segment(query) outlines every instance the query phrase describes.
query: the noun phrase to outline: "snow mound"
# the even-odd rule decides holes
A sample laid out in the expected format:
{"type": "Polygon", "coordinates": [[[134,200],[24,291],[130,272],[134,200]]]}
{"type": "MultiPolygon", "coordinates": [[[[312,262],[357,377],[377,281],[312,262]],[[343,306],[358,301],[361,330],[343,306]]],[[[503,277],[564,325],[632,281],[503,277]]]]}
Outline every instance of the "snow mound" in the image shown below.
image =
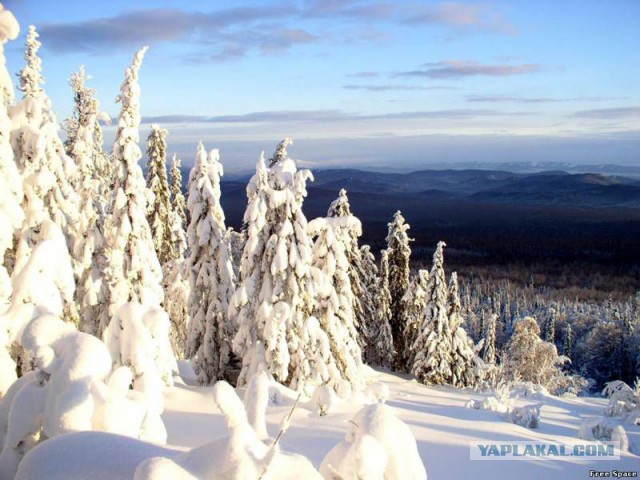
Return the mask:
{"type": "Polygon", "coordinates": [[[171,459],[150,458],[141,463],[136,471],[135,480],[159,480],[164,478],[225,480],[284,479],[320,479],[319,474],[307,459],[299,455],[282,453],[275,446],[269,447],[262,442],[248,420],[244,405],[231,385],[224,381],[216,382],[213,393],[214,401],[226,418],[230,435],[171,459]]]}
{"type": "Polygon", "coordinates": [[[418,452],[416,441],[409,427],[395,416],[387,405],[379,403],[365,407],[358,412],[351,422],[344,441],[332,449],[324,459],[320,468],[321,473],[326,479],[339,478],[344,480],[373,479],[427,480],[427,473],[418,452]]]}

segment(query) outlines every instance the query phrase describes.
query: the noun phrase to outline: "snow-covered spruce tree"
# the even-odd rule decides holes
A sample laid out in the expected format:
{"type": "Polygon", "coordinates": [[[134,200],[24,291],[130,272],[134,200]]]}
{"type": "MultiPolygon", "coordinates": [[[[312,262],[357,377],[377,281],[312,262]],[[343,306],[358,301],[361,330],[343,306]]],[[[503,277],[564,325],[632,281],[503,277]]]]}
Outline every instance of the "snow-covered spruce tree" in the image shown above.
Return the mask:
{"type": "Polygon", "coordinates": [[[169,340],[169,327],[165,312],[160,307],[163,300],[161,267],[154,249],[147,218],[146,189],[142,171],[138,163],[142,155],[138,145],[140,118],[140,88],[138,82],[138,72],[147,47],[136,53],[132,65],[127,69],[118,100],[121,106],[113,152],[115,164],[115,189],[105,222],[105,237],[107,266],[105,272],[108,311],[101,311],[99,331],[108,347],[116,366],[123,365],[131,367],[134,377],[134,387],[151,396],[157,393],[158,378],[166,384],[171,384],[175,363],[169,340]]]}
{"type": "Polygon", "coordinates": [[[111,192],[111,168],[109,155],[103,150],[103,134],[100,121],[110,121],[109,116],[100,110],[100,104],[96,97],[96,90],[88,87],[85,82],[91,78],[87,75],[83,65],[79,70],[71,75],[69,82],[74,95],[74,108],[71,116],[66,119],[63,124],[66,135],[66,139],[64,143],[67,154],[75,160],[74,148],[80,126],[88,124],[90,117],[95,116],[91,134],[91,143],[86,146],[92,158],[96,178],[100,180],[100,189],[95,192],[106,200],[107,194],[111,192]]]}
{"type": "Polygon", "coordinates": [[[355,324],[354,295],[350,275],[349,248],[353,248],[351,242],[351,235],[359,236],[361,229],[360,221],[351,215],[313,219],[307,226],[311,235],[317,237],[313,247],[313,266],[323,272],[330,285],[318,299],[314,314],[318,319],[322,328],[328,336],[332,354],[341,376],[357,390],[363,387],[360,371],[362,363],[362,353],[357,339],[358,335],[355,324]]]}
{"type": "Polygon", "coordinates": [[[573,347],[574,341],[572,328],[569,322],[566,327],[564,341],[564,349],[563,353],[565,357],[571,358],[573,354],[573,347]]]}
{"type": "MultiPolygon", "coordinates": [[[[5,266],[5,254],[13,249],[14,235],[20,228],[24,219],[24,214],[21,207],[23,197],[22,182],[18,171],[10,141],[11,125],[6,108],[13,100],[14,90],[9,74],[6,69],[6,62],[4,54],[4,44],[9,40],[15,39],[19,32],[19,25],[11,12],[3,9],[0,3],[0,167],[0,223],[0,313],[4,313],[8,307],[12,291],[10,273],[5,266]]],[[[16,365],[10,354],[11,346],[8,321],[0,316],[0,399],[4,396],[10,386],[16,379],[16,365]]]]}
{"type": "Polygon", "coordinates": [[[403,322],[404,328],[403,332],[405,349],[402,358],[403,370],[407,371],[410,370],[414,354],[412,347],[413,343],[417,337],[425,313],[427,297],[427,290],[429,279],[429,271],[420,269],[410,282],[409,286],[403,298],[404,307],[403,310],[403,322]]]}
{"type": "Polygon", "coordinates": [[[78,222],[78,231],[83,233],[77,236],[77,240],[73,247],[72,256],[77,260],[77,286],[76,295],[80,316],[80,327],[83,331],[96,334],[99,314],[106,300],[106,286],[102,279],[105,266],[103,227],[107,190],[102,182],[100,171],[100,163],[105,161],[105,156],[100,145],[96,144],[95,138],[96,132],[100,130],[98,119],[100,115],[98,102],[94,97],[95,92],[84,84],[87,78],[83,68],[78,72],[73,74],[70,81],[74,93],[75,105],[74,116],[67,120],[65,126],[68,136],[65,146],[69,154],[76,164],[76,175],[73,180],[74,187],[80,199],[78,222]]]}
{"type": "MultiPolygon", "coordinates": [[[[170,186],[172,210],[176,212],[180,218],[180,222],[184,229],[187,225],[186,206],[186,201],[182,189],[182,183],[181,160],[175,153],[172,158],[171,167],[171,182],[170,186]]],[[[174,256],[176,251],[174,247],[174,256]]],[[[173,243],[175,246],[175,240],[173,243]]]]}
{"type": "Polygon", "coordinates": [[[238,332],[234,340],[234,349],[243,360],[243,366],[238,381],[241,386],[262,369],[266,369],[278,381],[300,390],[331,379],[322,376],[329,374],[323,364],[323,345],[327,344],[326,335],[320,328],[314,330],[314,335],[308,335],[308,327],[313,324],[312,315],[318,287],[327,283],[322,272],[311,266],[312,247],[307,228],[307,221],[302,211],[303,200],[306,195],[306,181],[313,176],[308,170],[298,171],[294,161],[287,157],[286,147],[292,142],[286,139],[279,144],[269,163],[271,167],[267,169],[262,158],[247,189],[249,202],[244,219],[247,235],[240,271],[240,283],[232,302],[230,311],[238,326],[238,332]]]}
{"type": "Polygon", "coordinates": [[[516,322],[514,334],[509,343],[506,351],[505,374],[510,380],[529,381],[543,386],[547,385],[552,378],[560,374],[558,365],[564,362],[565,357],[559,357],[555,345],[544,341],[539,337],[540,329],[536,320],[532,317],[526,317],[516,322]]]}
{"type": "Polygon", "coordinates": [[[363,283],[361,283],[362,289],[360,295],[359,302],[362,309],[362,323],[359,325],[362,343],[361,348],[363,353],[364,361],[369,364],[368,351],[367,345],[372,337],[372,333],[376,330],[374,321],[376,317],[378,305],[378,289],[379,285],[378,270],[374,255],[371,253],[369,245],[362,245],[359,250],[359,262],[357,262],[358,275],[363,283]]]}
{"type": "MultiPolygon", "coordinates": [[[[50,219],[60,226],[72,254],[76,251],[76,244],[80,235],[78,222],[79,210],[79,198],[69,180],[74,178],[76,169],[73,161],[65,153],[63,144],[58,134],[58,124],[50,105],[50,100],[42,88],[41,60],[38,56],[38,51],[41,45],[35,27],[31,26],[27,35],[25,59],[27,63],[20,73],[20,89],[23,93],[23,99],[9,110],[13,126],[12,135],[12,144],[17,163],[22,172],[24,193],[23,207],[27,219],[17,237],[14,272],[19,271],[28,260],[32,250],[37,242],[39,225],[45,220],[50,219]]],[[[72,299],[65,304],[65,318],[75,323],[79,321],[76,304],[72,299]]],[[[72,260],[76,277],[80,274],[80,262],[72,256],[72,260]]]]}
{"type": "Polygon", "coordinates": [[[549,313],[549,317],[545,325],[545,341],[551,343],[555,343],[556,331],[556,322],[558,314],[557,307],[555,308],[551,307],[549,313]]]}
{"type": "MultiPolygon", "coordinates": [[[[23,195],[22,181],[17,167],[10,141],[11,125],[7,109],[14,99],[14,90],[9,73],[6,68],[6,60],[4,54],[4,45],[7,41],[15,39],[19,32],[19,26],[13,14],[0,5],[0,188],[1,192],[0,197],[0,313],[6,311],[11,293],[10,273],[5,266],[5,255],[13,250],[14,236],[21,226],[24,219],[24,214],[22,209],[23,195]]],[[[4,332],[0,331],[0,364],[3,364],[4,347],[5,343],[4,332]]],[[[0,397],[4,389],[0,385],[0,397]]]]}
{"type": "Polygon", "coordinates": [[[484,339],[481,356],[486,365],[496,365],[496,348],[495,344],[496,338],[496,329],[497,315],[491,314],[488,318],[485,324],[485,330],[483,336],[484,339]]]}
{"type": "Polygon", "coordinates": [[[411,367],[411,371],[419,381],[429,384],[450,384],[453,378],[452,366],[453,362],[453,347],[452,343],[453,335],[452,326],[449,319],[448,295],[447,286],[445,278],[443,248],[447,245],[443,242],[439,242],[433,257],[433,263],[429,278],[427,306],[417,337],[412,347],[415,355],[411,367]]]}
{"type": "Polygon", "coordinates": [[[189,273],[186,269],[186,260],[184,256],[187,249],[187,244],[185,226],[186,226],[185,199],[181,189],[182,177],[180,170],[180,160],[175,153],[172,160],[171,171],[172,209],[170,213],[170,232],[171,260],[162,265],[165,297],[164,305],[171,322],[171,344],[177,357],[182,359],[186,357],[187,339],[187,326],[189,322],[188,304],[190,291],[189,273]]]}
{"type": "Polygon", "coordinates": [[[201,384],[208,384],[221,379],[230,379],[231,344],[234,331],[228,319],[228,305],[235,288],[235,278],[231,261],[224,214],[220,202],[220,178],[223,174],[223,168],[219,160],[219,150],[212,150],[208,156],[202,143],[199,142],[195,164],[190,174],[189,183],[189,193],[187,203],[191,220],[187,231],[190,255],[187,261],[187,267],[190,274],[190,284],[189,311],[191,319],[188,332],[187,356],[193,359],[194,369],[201,384]]]}
{"type": "Polygon", "coordinates": [[[153,123],[147,142],[148,169],[147,174],[147,187],[153,195],[153,201],[148,205],[147,218],[150,227],[155,251],[162,266],[172,258],[170,227],[171,197],[167,174],[166,161],[166,138],[168,131],[153,123]]]}
{"type": "Polygon", "coordinates": [[[482,360],[478,358],[474,350],[473,343],[462,326],[464,322],[461,312],[462,309],[461,304],[458,281],[456,272],[452,272],[450,279],[448,295],[449,311],[449,321],[451,330],[453,334],[452,345],[452,377],[451,384],[455,386],[462,387],[475,386],[481,378],[482,374],[482,360]]]}
{"type": "Polygon", "coordinates": [[[410,271],[410,260],[411,250],[409,244],[411,240],[407,233],[410,227],[399,210],[394,215],[393,221],[388,224],[388,234],[386,238],[389,263],[389,288],[391,296],[391,316],[390,321],[396,357],[396,366],[402,367],[402,355],[405,350],[403,333],[404,329],[403,321],[404,317],[403,312],[404,305],[402,300],[409,285],[410,271]]]}
{"type": "Polygon", "coordinates": [[[393,365],[395,354],[390,322],[391,312],[390,306],[391,302],[391,297],[388,280],[389,276],[389,269],[388,252],[382,249],[379,282],[377,288],[377,308],[368,333],[367,352],[366,357],[368,363],[383,366],[389,368],[393,365]]]}

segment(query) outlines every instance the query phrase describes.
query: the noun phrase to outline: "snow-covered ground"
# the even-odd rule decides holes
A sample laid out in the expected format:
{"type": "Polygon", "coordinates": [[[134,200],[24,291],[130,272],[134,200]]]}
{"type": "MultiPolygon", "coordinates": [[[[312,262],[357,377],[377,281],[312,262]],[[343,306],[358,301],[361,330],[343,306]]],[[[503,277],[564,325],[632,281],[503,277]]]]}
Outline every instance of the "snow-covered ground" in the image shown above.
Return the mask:
{"type": "MultiPolygon", "coordinates": [[[[563,398],[544,396],[516,400],[515,406],[542,402],[540,427],[536,429],[529,429],[510,423],[505,415],[489,411],[466,408],[465,404],[471,399],[483,399],[487,394],[446,387],[429,387],[419,384],[407,377],[378,371],[377,379],[389,387],[388,404],[402,421],[407,423],[416,438],[420,455],[425,465],[430,480],[471,478],[532,480],[543,479],[575,479],[588,478],[590,470],[640,471],[640,457],[623,452],[620,460],[552,459],[548,458],[504,461],[471,461],[469,442],[474,441],[498,442],[529,441],[578,443],[578,430],[583,420],[601,417],[607,400],[597,398],[563,398]]],[[[168,445],[192,448],[227,434],[226,421],[212,401],[213,387],[195,387],[179,383],[172,389],[168,390],[163,418],[168,429],[168,445]]],[[[363,405],[356,401],[334,405],[324,417],[304,405],[297,407],[293,415],[291,426],[280,441],[283,451],[302,453],[318,468],[328,451],[343,440],[349,421],[363,405]]],[[[270,404],[267,411],[267,427],[271,438],[277,435],[282,418],[288,414],[293,403],[293,398],[283,398],[280,405],[270,404]]],[[[640,427],[625,425],[631,446],[640,444],[640,427]]]]}

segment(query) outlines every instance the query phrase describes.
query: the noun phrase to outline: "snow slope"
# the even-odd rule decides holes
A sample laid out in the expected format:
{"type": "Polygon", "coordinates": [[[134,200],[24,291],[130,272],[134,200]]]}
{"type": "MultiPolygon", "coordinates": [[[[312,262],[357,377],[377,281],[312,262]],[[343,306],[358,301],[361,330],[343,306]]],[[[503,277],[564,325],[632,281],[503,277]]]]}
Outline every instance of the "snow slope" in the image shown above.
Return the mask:
{"type": "MultiPolygon", "coordinates": [[[[589,470],[640,470],[640,457],[624,452],[620,460],[529,459],[513,461],[470,461],[469,456],[469,441],[501,442],[517,441],[582,442],[576,438],[582,420],[601,417],[606,403],[606,399],[541,397],[516,400],[515,406],[543,402],[540,428],[532,430],[510,423],[506,417],[495,412],[465,408],[468,399],[483,399],[487,394],[444,387],[426,387],[413,381],[407,376],[378,372],[374,376],[390,388],[388,403],[399,418],[408,424],[416,438],[420,455],[426,467],[429,480],[474,478],[532,480],[543,479],[580,479],[589,477],[589,470]]],[[[212,387],[198,387],[178,384],[166,393],[163,418],[167,427],[169,445],[192,448],[226,434],[225,420],[212,402],[212,387]]],[[[344,438],[348,423],[361,407],[361,403],[355,402],[334,404],[326,416],[320,416],[305,405],[299,406],[294,413],[290,427],[279,443],[284,451],[302,453],[318,468],[326,454],[344,438]]],[[[294,398],[283,398],[279,406],[270,402],[267,413],[267,428],[271,438],[278,434],[281,419],[289,413],[294,398]]],[[[630,444],[640,447],[640,427],[625,425],[630,444]]]]}

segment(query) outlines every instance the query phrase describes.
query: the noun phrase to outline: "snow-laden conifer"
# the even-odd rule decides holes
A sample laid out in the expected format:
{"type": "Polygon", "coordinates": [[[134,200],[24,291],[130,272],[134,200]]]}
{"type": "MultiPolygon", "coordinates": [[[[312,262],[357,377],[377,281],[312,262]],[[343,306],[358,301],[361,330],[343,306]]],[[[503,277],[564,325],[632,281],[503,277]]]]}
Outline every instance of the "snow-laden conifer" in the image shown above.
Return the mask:
{"type": "Polygon", "coordinates": [[[167,145],[166,138],[168,131],[153,123],[147,142],[148,169],[147,174],[147,187],[152,194],[153,201],[148,205],[147,219],[150,227],[154,246],[159,260],[162,266],[172,258],[171,245],[171,196],[167,173],[166,160],[166,151],[167,145]]]}
{"type": "MultiPolygon", "coordinates": [[[[358,239],[362,234],[361,230],[347,229],[343,240],[346,249],[345,252],[349,265],[348,273],[353,295],[353,302],[354,322],[357,333],[357,340],[361,348],[364,346],[364,340],[365,336],[363,330],[367,320],[366,315],[368,315],[365,304],[367,292],[366,291],[365,280],[362,276],[362,259],[360,249],[358,243],[358,239]]],[[[346,190],[341,188],[338,198],[332,202],[329,208],[327,217],[350,217],[354,216],[352,212],[346,190]]]]}
{"type": "MultiPolygon", "coordinates": [[[[22,182],[11,145],[11,123],[8,115],[7,108],[14,100],[14,90],[9,73],[6,68],[6,60],[4,54],[4,45],[7,41],[15,39],[19,32],[19,26],[13,14],[0,5],[0,192],[0,313],[6,309],[11,293],[10,271],[5,268],[5,259],[5,255],[13,250],[14,236],[16,232],[21,226],[24,219],[24,214],[22,209],[23,195],[23,189],[22,182]]],[[[0,331],[0,350],[3,350],[3,333],[0,331]]],[[[0,356],[4,354],[0,351],[0,356]]]]}
{"type": "Polygon", "coordinates": [[[424,317],[427,303],[427,289],[429,281],[429,270],[420,269],[410,282],[409,286],[403,298],[403,322],[404,328],[403,332],[405,349],[402,355],[402,362],[403,370],[409,370],[414,357],[414,353],[412,349],[413,343],[416,339],[424,317]]]}
{"type": "MultiPolygon", "coordinates": [[[[172,210],[179,216],[179,223],[184,230],[187,226],[186,205],[186,201],[182,189],[182,183],[181,160],[175,153],[172,158],[170,175],[171,175],[170,189],[172,210]]],[[[173,238],[172,241],[174,256],[180,248],[175,246],[180,244],[181,240],[177,238],[173,238]]]]}
{"type": "Polygon", "coordinates": [[[409,244],[411,240],[407,233],[410,227],[399,210],[394,215],[393,221],[388,224],[388,234],[386,238],[389,263],[389,289],[391,296],[391,316],[390,321],[395,351],[398,356],[397,361],[398,365],[402,364],[402,355],[405,349],[403,333],[404,329],[403,321],[404,317],[403,313],[404,307],[403,298],[409,285],[410,271],[410,260],[411,250],[409,244]]]}
{"type": "Polygon", "coordinates": [[[67,154],[75,160],[74,148],[77,140],[78,130],[82,124],[86,127],[92,116],[96,117],[92,127],[91,138],[91,143],[86,146],[86,150],[90,152],[94,169],[94,175],[99,181],[100,189],[95,192],[101,199],[107,199],[107,194],[111,192],[111,167],[109,155],[103,150],[103,134],[100,121],[110,121],[109,116],[100,110],[100,104],[96,97],[96,90],[85,85],[91,77],[86,74],[84,66],[81,66],[78,72],[73,73],[70,78],[69,83],[72,89],[74,98],[74,108],[71,116],[63,121],[66,138],[64,143],[67,154]]]}
{"type": "Polygon", "coordinates": [[[197,151],[196,162],[190,174],[189,185],[188,206],[191,220],[188,229],[188,240],[190,251],[187,266],[190,276],[190,290],[189,305],[190,321],[188,335],[187,355],[193,359],[194,369],[201,384],[208,384],[220,379],[229,379],[230,371],[231,343],[234,331],[228,319],[228,304],[235,287],[235,279],[230,254],[224,215],[220,202],[220,178],[223,173],[218,150],[212,150],[208,156],[201,142],[197,151]]]}
{"type": "Polygon", "coordinates": [[[82,67],[79,72],[72,74],[70,82],[73,89],[75,102],[74,115],[67,120],[65,126],[68,136],[64,146],[76,165],[76,174],[73,180],[74,187],[80,198],[78,221],[78,236],[71,252],[77,263],[77,289],[76,296],[80,314],[80,326],[84,331],[95,334],[98,330],[99,315],[106,301],[106,285],[103,281],[103,273],[106,263],[104,252],[103,221],[108,188],[103,182],[101,177],[106,157],[95,137],[100,130],[98,119],[103,116],[99,110],[99,104],[94,96],[96,92],[86,86],[87,75],[82,67]]]}
{"type": "Polygon", "coordinates": [[[453,332],[449,321],[448,306],[447,302],[448,298],[447,284],[445,279],[443,249],[447,245],[443,242],[439,242],[433,257],[433,263],[429,277],[427,305],[417,336],[411,349],[415,352],[411,370],[420,382],[431,384],[443,384],[450,383],[453,375],[452,368],[452,346],[453,332]]]}
{"type": "MultiPolygon", "coordinates": [[[[363,387],[360,371],[362,363],[362,353],[357,340],[358,336],[355,323],[354,294],[349,273],[351,266],[348,254],[349,249],[353,247],[351,240],[353,235],[357,238],[360,234],[361,225],[358,219],[351,215],[313,219],[308,225],[310,234],[317,237],[313,247],[313,260],[312,265],[324,273],[329,287],[319,292],[318,303],[314,313],[328,337],[334,359],[341,377],[357,390],[363,387]]],[[[329,384],[335,383],[337,379],[330,379],[329,384]]]]}
{"type": "MultiPolygon", "coordinates": [[[[23,93],[23,99],[10,109],[10,114],[13,125],[12,142],[16,161],[22,172],[24,193],[23,208],[26,216],[21,231],[17,236],[17,244],[15,256],[14,275],[23,268],[38,240],[38,232],[42,223],[50,219],[58,225],[64,234],[72,257],[74,272],[78,276],[81,270],[79,260],[73,257],[81,234],[79,230],[79,198],[71,183],[76,173],[75,165],[72,159],[66,155],[62,141],[59,136],[57,120],[51,109],[50,100],[42,87],[41,60],[38,55],[41,44],[35,27],[31,26],[27,35],[25,56],[26,64],[20,73],[20,89],[23,93]]],[[[65,306],[65,319],[78,323],[77,305],[71,299],[65,306]]]]}
{"type": "Polygon", "coordinates": [[[360,332],[361,346],[364,362],[369,363],[368,354],[369,350],[367,346],[373,333],[376,329],[374,324],[377,313],[378,305],[378,289],[380,281],[378,277],[378,269],[374,255],[371,253],[369,245],[364,245],[359,248],[359,262],[356,263],[358,276],[361,280],[361,288],[360,296],[358,300],[362,310],[361,322],[358,327],[360,332]]]}
{"type": "Polygon", "coordinates": [[[240,270],[240,283],[232,302],[231,311],[238,324],[238,333],[234,340],[234,349],[244,361],[238,382],[241,386],[264,367],[278,380],[297,389],[303,389],[318,380],[318,369],[310,368],[310,356],[318,354],[324,332],[318,328],[311,339],[305,329],[312,317],[317,287],[327,281],[321,271],[312,267],[312,246],[302,205],[306,192],[306,181],[313,176],[308,170],[298,171],[294,161],[287,157],[286,147],[292,142],[287,138],[278,145],[267,169],[262,158],[247,189],[249,203],[244,218],[247,234],[240,270]]]}
{"type": "Polygon", "coordinates": [[[478,382],[482,374],[481,370],[482,362],[475,353],[473,342],[469,338],[463,326],[464,320],[462,316],[462,310],[457,273],[453,272],[450,278],[448,294],[449,316],[449,323],[453,335],[452,340],[452,364],[451,366],[452,376],[449,384],[459,387],[466,387],[475,386],[478,382]]]}
{"type": "Polygon", "coordinates": [[[367,362],[371,364],[383,366],[388,368],[392,367],[395,356],[394,345],[390,323],[391,311],[390,307],[391,301],[391,297],[388,280],[389,278],[389,269],[388,252],[384,249],[381,253],[380,271],[377,290],[377,306],[376,313],[373,319],[369,333],[369,339],[367,343],[367,362]]]}
{"type": "Polygon", "coordinates": [[[105,223],[105,237],[107,265],[105,272],[107,291],[108,311],[101,312],[98,334],[102,336],[109,349],[115,366],[124,365],[130,367],[134,374],[134,387],[153,397],[157,392],[157,384],[172,384],[172,375],[175,364],[169,341],[169,329],[165,320],[166,314],[160,307],[163,300],[162,272],[153,244],[147,219],[146,189],[142,171],[138,163],[142,155],[138,145],[140,118],[140,89],[138,81],[138,72],[147,47],[136,53],[132,65],[127,69],[118,100],[121,104],[121,108],[113,151],[115,166],[115,188],[105,223]]]}
{"type": "Polygon", "coordinates": [[[188,304],[190,292],[190,285],[189,274],[184,256],[187,249],[185,199],[181,189],[182,177],[180,170],[180,159],[174,154],[171,166],[171,188],[172,194],[171,198],[172,208],[170,214],[170,232],[171,260],[163,265],[163,276],[165,296],[164,307],[168,314],[171,322],[171,342],[175,355],[181,359],[186,357],[187,339],[187,326],[189,322],[188,304]]]}

